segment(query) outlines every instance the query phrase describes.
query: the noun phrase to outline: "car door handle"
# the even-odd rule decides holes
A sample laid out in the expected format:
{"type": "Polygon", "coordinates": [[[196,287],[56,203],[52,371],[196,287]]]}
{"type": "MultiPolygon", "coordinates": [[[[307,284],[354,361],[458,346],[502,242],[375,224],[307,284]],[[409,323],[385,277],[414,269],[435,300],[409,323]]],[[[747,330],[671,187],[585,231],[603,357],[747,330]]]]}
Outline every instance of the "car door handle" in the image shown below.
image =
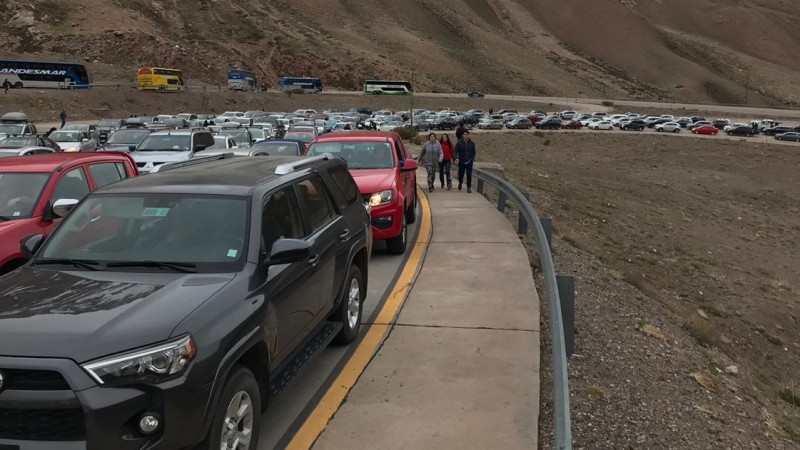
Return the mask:
{"type": "Polygon", "coordinates": [[[339,236],[339,239],[344,242],[348,241],[350,238],[351,233],[349,229],[345,229],[339,236]]]}
{"type": "Polygon", "coordinates": [[[313,267],[317,266],[320,261],[321,257],[320,254],[314,254],[309,257],[308,261],[308,265],[313,267]]]}

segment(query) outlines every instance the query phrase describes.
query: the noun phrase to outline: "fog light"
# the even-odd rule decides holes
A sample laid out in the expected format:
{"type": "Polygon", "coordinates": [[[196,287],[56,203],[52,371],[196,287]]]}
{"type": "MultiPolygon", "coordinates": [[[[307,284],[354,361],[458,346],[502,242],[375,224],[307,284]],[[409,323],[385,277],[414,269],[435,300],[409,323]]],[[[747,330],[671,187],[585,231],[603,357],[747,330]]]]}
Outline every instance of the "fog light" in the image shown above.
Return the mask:
{"type": "Polygon", "coordinates": [[[142,433],[147,434],[151,434],[155,432],[159,428],[160,424],[159,417],[152,413],[147,413],[140,418],[139,424],[139,428],[142,433]]]}

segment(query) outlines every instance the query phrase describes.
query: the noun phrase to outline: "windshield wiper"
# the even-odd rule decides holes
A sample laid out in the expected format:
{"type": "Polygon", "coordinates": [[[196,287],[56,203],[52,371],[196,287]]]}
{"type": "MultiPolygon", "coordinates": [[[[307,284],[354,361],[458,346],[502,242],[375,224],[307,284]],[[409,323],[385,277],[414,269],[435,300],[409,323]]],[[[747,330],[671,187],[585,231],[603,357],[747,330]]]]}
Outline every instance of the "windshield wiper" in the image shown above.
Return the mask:
{"type": "Polygon", "coordinates": [[[0,216],[0,221],[8,221],[12,220],[12,218],[5,216],[0,216]]]}
{"type": "Polygon", "coordinates": [[[98,261],[82,259],[58,258],[42,258],[34,261],[32,265],[45,265],[54,264],[71,265],[83,268],[94,271],[102,270],[98,267],[94,267],[99,265],[98,261]]]}
{"type": "Polygon", "coordinates": [[[130,261],[128,262],[112,262],[107,264],[107,267],[113,267],[117,268],[126,267],[147,267],[167,269],[173,270],[178,272],[191,273],[197,273],[197,268],[196,264],[189,263],[171,262],[149,261],[130,261]]]}

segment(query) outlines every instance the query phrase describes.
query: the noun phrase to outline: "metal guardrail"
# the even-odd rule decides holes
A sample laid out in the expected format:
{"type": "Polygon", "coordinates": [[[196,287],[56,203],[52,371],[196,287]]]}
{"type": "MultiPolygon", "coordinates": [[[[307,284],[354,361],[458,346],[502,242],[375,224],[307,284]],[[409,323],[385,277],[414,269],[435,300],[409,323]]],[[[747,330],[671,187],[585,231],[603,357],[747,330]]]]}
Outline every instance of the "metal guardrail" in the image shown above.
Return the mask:
{"type": "Polygon", "coordinates": [[[562,450],[572,450],[572,444],[567,358],[572,353],[573,341],[574,308],[572,304],[574,300],[574,279],[570,277],[556,277],[551,251],[551,239],[527,197],[508,181],[484,169],[474,167],[474,173],[477,179],[477,191],[483,195],[485,182],[499,190],[497,210],[504,211],[507,197],[516,204],[519,212],[518,233],[528,235],[528,224],[532,227],[531,231],[536,244],[550,308],[550,325],[552,336],[552,349],[554,380],[555,448],[562,450]],[[565,340],[565,330],[564,313],[569,316],[567,322],[568,334],[565,340]]]}

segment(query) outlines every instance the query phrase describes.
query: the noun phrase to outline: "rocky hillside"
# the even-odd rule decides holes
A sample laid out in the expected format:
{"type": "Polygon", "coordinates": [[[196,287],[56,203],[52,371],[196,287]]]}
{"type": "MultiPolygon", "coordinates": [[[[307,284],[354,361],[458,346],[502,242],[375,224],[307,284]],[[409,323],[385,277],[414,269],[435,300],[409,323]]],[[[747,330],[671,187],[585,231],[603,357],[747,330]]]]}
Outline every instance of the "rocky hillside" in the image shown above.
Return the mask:
{"type": "Polygon", "coordinates": [[[790,0],[594,0],[590,2],[544,2],[532,0],[408,0],[404,1],[302,0],[7,0],[0,2],[0,39],[0,57],[81,60],[87,62],[95,81],[130,81],[139,65],[181,67],[190,81],[223,84],[228,66],[245,66],[258,72],[267,85],[274,85],[279,75],[319,75],[327,86],[356,90],[364,78],[411,78],[418,89],[429,91],[460,91],[476,89],[494,93],[660,99],[741,103],[747,90],[749,103],[798,104],[800,99],[795,87],[800,75],[800,13],[790,0]]]}

